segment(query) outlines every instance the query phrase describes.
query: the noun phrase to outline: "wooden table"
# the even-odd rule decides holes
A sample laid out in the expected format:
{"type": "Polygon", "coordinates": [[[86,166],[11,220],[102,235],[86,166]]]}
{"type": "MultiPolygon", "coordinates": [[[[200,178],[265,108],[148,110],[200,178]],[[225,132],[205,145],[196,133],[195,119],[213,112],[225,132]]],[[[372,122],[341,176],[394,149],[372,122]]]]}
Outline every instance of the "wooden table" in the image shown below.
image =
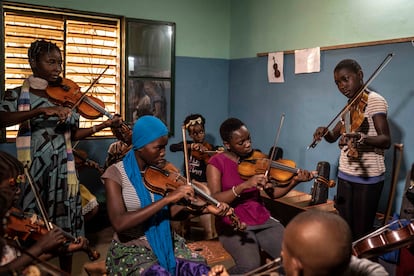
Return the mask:
{"type": "Polygon", "coordinates": [[[338,213],[334,206],[334,202],[331,200],[327,200],[327,202],[322,204],[312,205],[310,204],[312,195],[306,193],[294,190],[291,190],[289,193],[282,197],[277,199],[271,199],[265,192],[261,192],[261,195],[268,210],[270,211],[272,216],[277,219],[285,226],[295,216],[301,212],[309,210],[320,210],[338,213]]]}

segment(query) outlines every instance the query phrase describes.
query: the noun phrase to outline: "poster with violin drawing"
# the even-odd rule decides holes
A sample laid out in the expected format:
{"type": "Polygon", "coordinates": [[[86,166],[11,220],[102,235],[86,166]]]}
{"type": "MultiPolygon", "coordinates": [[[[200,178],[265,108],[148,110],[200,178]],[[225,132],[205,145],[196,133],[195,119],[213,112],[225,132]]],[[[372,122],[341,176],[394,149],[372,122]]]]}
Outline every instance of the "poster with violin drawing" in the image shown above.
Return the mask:
{"type": "Polygon", "coordinates": [[[282,52],[276,52],[272,53],[268,53],[268,77],[269,83],[283,83],[284,81],[283,69],[284,53],[282,52]]]}

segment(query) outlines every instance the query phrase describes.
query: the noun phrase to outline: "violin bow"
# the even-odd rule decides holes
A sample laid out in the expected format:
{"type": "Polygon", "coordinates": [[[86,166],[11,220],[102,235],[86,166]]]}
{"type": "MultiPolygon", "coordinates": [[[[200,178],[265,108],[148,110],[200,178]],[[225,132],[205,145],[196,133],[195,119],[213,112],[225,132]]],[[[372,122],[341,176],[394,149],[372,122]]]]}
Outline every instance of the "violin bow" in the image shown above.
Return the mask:
{"type": "Polygon", "coordinates": [[[45,225],[47,230],[51,232],[52,226],[49,219],[47,214],[46,209],[43,202],[41,198],[38,190],[28,169],[28,165],[24,166],[24,172],[28,180],[30,186],[35,197],[37,204],[39,208],[44,221],[45,221],[45,225]]]}
{"type": "Polygon", "coordinates": [[[269,157],[270,162],[264,174],[267,179],[269,172],[271,168],[272,162],[276,152],[276,146],[278,143],[279,138],[281,129],[283,125],[285,116],[284,112],[281,117],[277,133],[275,137],[275,138],[271,154],[269,157]]]}
{"type": "MultiPolygon", "coordinates": [[[[358,92],[346,106],[336,115],[326,127],[326,129],[323,134],[322,132],[322,136],[321,138],[325,136],[329,131],[329,127],[340,117],[343,116],[346,111],[351,107],[367,88],[369,85],[385,67],[391,60],[395,54],[393,53],[389,53],[383,61],[370,77],[364,85],[362,86],[358,92]]],[[[319,141],[318,142],[315,138],[312,143],[306,149],[315,148],[319,141]]]]}
{"type": "Polygon", "coordinates": [[[184,155],[184,163],[186,175],[186,180],[189,185],[191,185],[190,179],[189,168],[189,158],[187,145],[186,136],[186,127],[184,124],[182,127],[183,149],[184,155]]]}
{"type": "Polygon", "coordinates": [[[89,91],[98,81],[109,68],[111,66],[108,64],[106,68],[100,73],[98,77],[95,78],[85,92],[81,92],[82,94],[82,95],[74,105],[73,104],[72,110],[73,110],[83,101],[86,96],[86,95],[89,91]]]}

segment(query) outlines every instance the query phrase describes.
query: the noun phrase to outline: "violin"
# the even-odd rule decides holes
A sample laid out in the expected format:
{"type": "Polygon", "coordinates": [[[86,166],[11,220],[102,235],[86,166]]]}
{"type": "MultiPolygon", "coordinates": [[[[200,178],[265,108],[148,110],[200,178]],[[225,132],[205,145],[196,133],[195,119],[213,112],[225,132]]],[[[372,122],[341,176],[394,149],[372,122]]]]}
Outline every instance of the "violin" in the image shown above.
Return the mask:
{"type": "Polygon", "coordinates": [[[75,159],[75,167],[79,168],[84,166],[91,167],[96,169],[102,174],[104,173],[104,169],[95,161],[88,158],[88,154],[85,151],[77,149],[72,149],[75,159]]]}
{"type": "Polygon", "coordinates": [[[360,258],[369,258],[377,256],[396,249],[408,246],[414,244],[414,223],[410,222],[409,224],[404,227],[394,230],[387,229],[384,231],[372,236],[368,235],[368,237],[357,241],[353,244],[352,250],[354,255],[360,258]]]}
{"type": "Polygon", "coordinates": [[[222,149],[214,150],[214,147],[210,144],[206,142],[205,142],[201,145],[203,146],[205,150],[198,149],[198,150],[193,149],[191,152],[191,154],[194,158],[198,160],[203,161],[207,164],[209,160],[214,154],[225,151],[222,149]]]}
{"type": "Polygon", "coordinates": [[[105,104],[99,99],[81,92],[80,91],[80,87],[74,82],[66,78],[62,78],[60,82],[56,84],[50,85],[46,88],[46,92],[53,103],[67,107],[72,108],[76,107],[79,113],[84,117],[91,120],[96,119],[107,113],[105,110],[105,104]]]}
{"type": "MultiPolygon", "coordinates": [[[[196,194],[209,203],[217,206],[220,204],[215,198],[211,197],[208,193],[204,192],[201,188],[190,182],[189,184],[186,179],[186,178],[179,174],[179,170],[171,163],[167,163],[162,169],[154,166],[147,167],[144,173],[144,185],[151,191],[158,194],[165,195],[169,192],[174,190],[183,185],[191,185],[194,190],[196,194]]],[[[235,230],[244,231],[246,227],[245,223],[241,223],[238,217],[233,213],[229,217],[235,230]]]]}
{"type": "Polygon", "coordinates": [[[267,158],[267,156],[259,151],[252,151],[252,153],[249,157],[245,158],[239,160],[238,168],[238,172],[242,179],[247,179],[257,174],[264,174],[270,167],[269,173],[270,179],[275,181],[282,185],[289,183],[292,178],[298,173],[299,169],[295,167],[296,163],[292,160],[280,159],[274,161],[267,158]]]}
{"type": "Polygon", "coordinates": [[[350,101],[354,103],[349,107],[349,121],[343,115],[342,122],[343,122],[340,131],[342,135],[341,139],[339,141],[339,146],[341,149],[345,146],[347,146],[347,156],[353,158],[357,158],[359,154],[357,148],[359,139],[361,134],[357,132],[360,127],[365,119],[365,110],[368,100],[368,92],[364,91],[355,101],[350,101]]]}
{"type": "MultiPolygon", "coordinates": [[[[349,108],[351,122],[350,128],[348,132],[350,131],[351,133],[357,131],[362,124],[365,118],[364,114],[368,101],[368,93],[364,90],[357,98],[349,108]]],[[[342,133],[346,132],[345,125],[342,126],[341,133],[342,133]]]]}
{"type": "Polygon", "coordinates": [[[132,131],[131,127],[127,124],[126,123],[122,123],[120,127],[111,127],[111,130],[114,135],[117,139],[122,141],[125,143],[129,146],[131,146],[132,142],[132,131]]]}
{"type": "MultiPolygon", "coordinates": [[[[13,207],[8,211],[8,215],[6,217],[6,224],[4,225],[5,231],[5,236],[11,239],[17,238],[24,241],[28,240],[32,240],[36,241],[40,239],[49,232],[45,221],[32,214],[25,213],[20,210],[13,207]]],[[[82,250],[86,252],[91,261],[96,260],[100,257],[100,253],[86,245],[82,250]]],[[[66,242],[75,243],[77,242],[77,238],[76,238],[69,233],[62,231],[66,239],[66,242]]]]}

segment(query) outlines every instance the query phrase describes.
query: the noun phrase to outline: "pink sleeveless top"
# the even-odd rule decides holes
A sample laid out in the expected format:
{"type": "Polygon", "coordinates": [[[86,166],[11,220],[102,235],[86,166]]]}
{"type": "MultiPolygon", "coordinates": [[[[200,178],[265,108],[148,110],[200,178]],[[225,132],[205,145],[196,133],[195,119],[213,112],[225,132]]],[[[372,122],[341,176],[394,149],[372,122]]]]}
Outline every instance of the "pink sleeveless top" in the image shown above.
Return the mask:
{"type": "MultiPolygon", "coordinates": [[[[270,214],[264,205],[263,201],[261,199],[259,190],[255,188],[251,189],[245,190],[229,205],[234,208],[234,210],[240,221],[246,223],[247,226],[252,225],[259,225],[265,223],[270,218],[270,214]]],[[[209,163],[220,171],[221,175],[222,191],[231,190],[233,186],[237,186],[245,181],[238,175],[238,164],[232,160],[228,158],[225,154],[219,153],[210,158],[209,163]]],[[[221,224],[231,225],[231,220],[227,217],[216,217],[217,229],[220,229],[221,224]]]]}

